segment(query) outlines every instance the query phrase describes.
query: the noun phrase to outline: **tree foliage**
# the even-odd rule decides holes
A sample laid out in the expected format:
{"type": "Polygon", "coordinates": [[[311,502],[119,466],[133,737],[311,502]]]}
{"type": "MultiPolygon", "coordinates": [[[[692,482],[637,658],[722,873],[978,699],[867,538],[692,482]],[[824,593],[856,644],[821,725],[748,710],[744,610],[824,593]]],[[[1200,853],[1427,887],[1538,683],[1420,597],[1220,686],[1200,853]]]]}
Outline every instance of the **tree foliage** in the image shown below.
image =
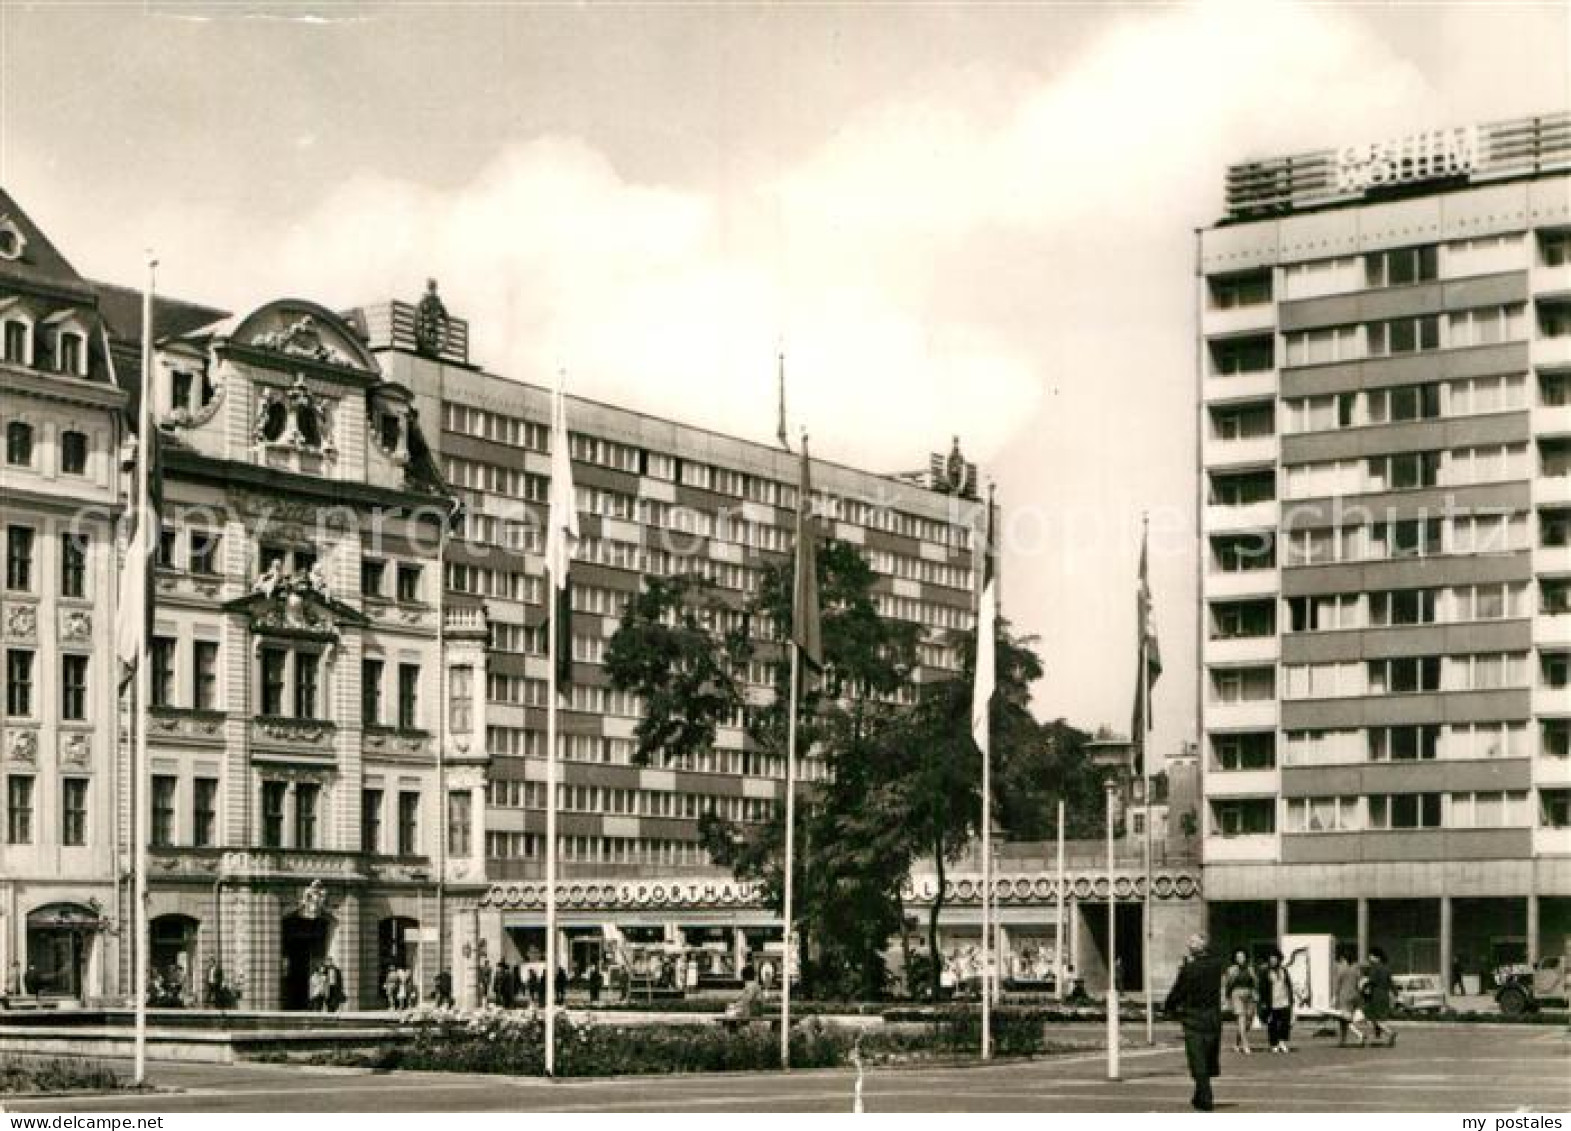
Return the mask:
{"type": "MultiPolygon", "coordinates": [[[[854,546],[830,540],[818,548],[824,669],[801,673],[798,754],[814,753],[826,773],[798,790],[794,911],[803,948],[803,976],[811,992],[871,997],[885,990],[884,950],[903,929],[902,889],[918,859],[932,858],[940,870],[962,856],[980,830],[980,758],[970,728],[975,643],[968,634],[954,634],[964,669],[954,678],[916,685],[918,627],[877,614],[872,567],[854,546]],[[900,694],[915,685],[915,703],[900,694]]],[[[766,564],[752,600],[742,607],[712,586],[693,577],[648,578],[608,646],[606,669],[614,687],[640,695],[645,713],[635,732],[639,761],[678,765],[713,744],[718,729],[744,711],[749,753],[783,758],[787,748],[792,559],[766,564]],[[775,694],[753,702],[740,676],[749,662],[769,665],[775,694]],[[726,612],[743,614],[735,631],[723,631],[726,612]]],[[[1044,671],[1032,640],[1014,638],[1001,622],[997,644],[997,692],[991,706],[995,821],[1011,834],[1040,828],[1060,792],[1080,800],[1083,734],[1059,722],[1044,730],[1029,714],[1030,686],[1044,671]]],[[[761,886],[766,903],[778,911],[783,903],[783,804],[773,821],[744,826],[705,813],[699,833],[714,862],[761,886]]],[[[934,955],[941,895],[927,925],[934,955]]],[[[1096,812],[1100,793],[1089,794],[1096,812]]]]}

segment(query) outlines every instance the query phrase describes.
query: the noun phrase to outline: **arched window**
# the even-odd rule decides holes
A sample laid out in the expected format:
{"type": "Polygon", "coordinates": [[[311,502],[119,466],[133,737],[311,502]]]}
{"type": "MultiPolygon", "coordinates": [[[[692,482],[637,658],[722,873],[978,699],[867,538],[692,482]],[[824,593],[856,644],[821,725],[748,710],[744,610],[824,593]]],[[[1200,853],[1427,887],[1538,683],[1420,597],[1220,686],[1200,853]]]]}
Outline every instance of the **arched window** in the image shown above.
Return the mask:
{"type": "Polygon", "coordinates": [[[315,405],[303,400],[295,405],[297,431],[303,446],[317,449],[322,443],[322,428],[315,405]]]}
{"type": "Polygon", "coordinates": [[[6,427],[6,462],[13,466],[30,466],[33,458],[34,432],[31,425],[21,421],[11,421],[6,427]]]}
{"type": "Polygon", "coordinates": [[[263,439],[269,442],[276,442],[282,438],[287,425],[288,413],[284,404],[277,400],[271,400],[264,408],[261,432],[263,439]]]}

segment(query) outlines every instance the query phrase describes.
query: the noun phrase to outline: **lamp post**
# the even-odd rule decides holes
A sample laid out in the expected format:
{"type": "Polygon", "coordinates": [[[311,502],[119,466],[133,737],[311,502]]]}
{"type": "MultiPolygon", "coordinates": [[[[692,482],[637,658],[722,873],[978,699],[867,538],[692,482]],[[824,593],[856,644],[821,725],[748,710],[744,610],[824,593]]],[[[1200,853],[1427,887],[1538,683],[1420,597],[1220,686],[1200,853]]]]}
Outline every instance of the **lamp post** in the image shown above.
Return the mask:
{"type": "Polygon", "coordinates": [[[1119,996],[1118,987],[1116,867],[1115,827],[1120,791],[1132,772],[1134,745],[1128,740],[1104,731],[1086,745],[1093,764],[1103,771],[1105,794],[1105,820],[1107,879],[1107,988],[1106,1003],[1107,1025],[1107,1080],[1120,1081],[1119,1050],[1119,996]]]}

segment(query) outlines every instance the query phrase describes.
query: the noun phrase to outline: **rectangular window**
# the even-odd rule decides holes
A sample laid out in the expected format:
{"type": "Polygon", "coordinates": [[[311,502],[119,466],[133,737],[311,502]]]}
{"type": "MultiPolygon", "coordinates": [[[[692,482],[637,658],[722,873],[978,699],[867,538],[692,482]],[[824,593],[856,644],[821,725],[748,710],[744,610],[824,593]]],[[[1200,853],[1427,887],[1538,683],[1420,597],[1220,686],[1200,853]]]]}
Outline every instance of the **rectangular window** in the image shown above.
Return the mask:
{"type": "Polygon", "coordinates": [[[1438,245],[1425,245],[1372,253],[1365,256],[1366,284],[1370,289],[1406,285],[1433,280],[1438,277],[1438,245]]]}
{"type": "Polygon", "coordinates": [[[361,592],[363,597],[382,597],[384,593],[386,562],[375,559],[363,559],[361,565],[361,592]]]}
{"type": "Polygon", "coordinates": [[[1412,452],[1371,458],[1367,462],[1368,490],[1373,491],[1393,491],[1435,486],[1439,482],[1440,452],[1412,452]]]}
{"type": "Polygon", "coordinates": [[[1376,627],[1427,624],[1436,622],[1436,589],[1407,589],[1375,592],[1369,593],[1370,624],[1376,627]]]}
{"type": "Polygon", "coordinates": [[[1212,802],[1213,830],[1216,834],[1225,837],[1253,835],[1271,835],[1275,830],[1275,801],[1266,798],[1220,800],[1212,802]]]}
{"type": "Polygon", "coordinates": [[[12,774],[7,777],[7,843],[14,845],[31,844],[33,839],[33,818],[34,778],[30,775],[12,774]]]}
{"type": "Polygon", "coordinates": [[[33,564],[35,532],[31,527],[13,525],[7,528],[6,553],[6,588],[13,591],[28,592],[32,591],[33,564]]]}
{"type": "Polygon", "coordinates": [[[1367,662],[1368,693],[1372,695],[1403,694],[1435,692],[1441,689],[1442,662],[1439,656],[1401,657],[1367,662]]]}
{"type": "Polygon", "coordinates": [[[294,848],[311,849],[317,847],[318,809],[320,804],[321,788],[320,784],[309,782],[298,782],[295,787],[295,829],[294,848]]]}
{"type": "Polygon", "coordinates": [[[1270,600],[1246,602],[1216,603],[1212,605],[1212,639],[1232,639],[1264,637],[1274,635],[1276,629],[1274,605],[1270,600]]]}
{"type": "Polygon", "coordinates": [[[67,721],[84,721],[87,717],[88,679],[89,657],[81,654],[63,654],[61,658],[61,691],[60,718],[67,721]]]}
{"type": "Polygon", "coordinates": [[[30,717],[32,713],[32,704],[34,651],[28,649],[8,649],[6,655],[6,713],[14,717],[30,717]]]}
{"type": "Polygon", "coordinates": [[[190,533],[190,568],[193,573],[209,575],[218,575],[221,571],[221,560],[220,556],[221,538],[219,534],[213,531],[193,529],[190,533]]]}
{"type": "Polygon", "coordinates": [[[375,855],[381,853],[381,836],[383,793],[382,789],[363,789],[361,801],[361,848],[364,853],[375,855]]]}
{"type": "Polygon", "coordinates": [[[65,846],[78,847],[87,845],[87,830],[88,778],[69,777],[62,780],[61,806],[61,826],[62,842],[65,846]]]}
{"type": "Polygon", "coordinates": [[[261,808],[262,824],[261,830],[263,847],[272,848],[283,848],[283,840],[285,801],[288,783],[280,781],[263,781],[262,786],[262,804],[261,808]]]}
{"type": "Polygon", "coordinates": [[[463,790],[449,791],[448,800],[448,838],[447,851],[449,856],[460,857],[469,855],[472,830],[472,798],[470,792],[463,790]]]}
{"type": "Polygon", "coordinates": [[[60,467],[62,474],[79,476],[87,473],[88,439],[84,433],[68,430],[60,434],[60,467]]]}
{"type": "Polygon", "coordinates": [[[474,726],[473,700],[474,690],[474,668],[468,665],[455,665],[449,671],[449,687],[450,731],[456,735],[466,735],[472,733],[474,726]]]}
{"type": "Polygon", "coordinates": [[[397,600],[406,603],[415,603],[421,600],[420,586],[422,570],[420,566],[402,563],[397,566],[397,600]]]}
{"type": "Polygon", "coordinates": [[[165,527],[160,530],[156,550],[155,560],[158,567],[172,569],[176,567],[177,545],[177,533],[172,527],[165,527]]]}
{"type": "Polygon", "coordinates": [[[383,660],[367,658],[362,661],[362,723],[366,726],[376,726],[381,724],[383,716],[382,697],[382,688],[384,665],[383,660]]]}
{"type": "Polygon", "coordinates": [[[1269,269],[1230,275],[1213,276],[1208,280],[1212,309],[1224,310],[1267,303],[1272,300],[1272,278],[1269,269]]]}
{"type": "Polygon", "coordinates": [[[282,716],[285,709],[285,677],[288,655],[287,650],[265,646],[261,652],[261,714],[268,716],[282,716]]]}
{"type": "Polygon", "coordinates": [[[1425,315],[1371,323],[1366,326],[1369,357],[1391,356],[1438,349],[1440,345],[1440,323],[1438,315],[1425,315]]]}
{"type": "Polygon", "coordinates": [[[313,719],[319,717],[319,680],[320,658],[316,653],[297,651],[294,655],[294,713],[297,718],[313,719]]]}
{"type": "Polygon", "coordinates": [[[1441,414],[1440,384],[1432,382],[1423,384],[1370,390],[1365,397],[1369,424],[1380,424],[1439,418],[1441,414]]]}
{"type": "Polygon", "coordinates": [[[154,637],[150,645],[150,701],[153,707],[174,707],[175,639],[166,637],[154,637]]]}
{"type": "Polygon", "coordinates": [[[1215,767],[1220,770],[1231,771],[1266,770],[1275,768],[1275,733],[1267,731],[1261,732],[1226,734],[1213,734],[1212,741],[1215,767]]]}
{"type": "Polygon", "coordinates": [[[192,844],[197,847],[213,847],[217,842],[218,779],[198,776],[193,781],[192,814],[192,844]]]}
{"type": "Polygon", "coordinates": [[[1315,365],[1354,360],[1362,356],[1356,326],[1340,326],[1284,334],[1284,363],[1289,366],[1315,365]]]}
{"type": "Polygon", "coordinates": [[[218,660],[219,646],[217,642],[199,640],[193,642],[192,655],[192,704],[196,709],[211,711],[219,709],[218,682],[218,660]]]}
{"type": "Polygon", "coordinates": [[[397,725],[403,729],[416,729],[419,724],[419,707],[418,698],[420,671],[420,665],[403,663],[398,666],[398,682],[397,725]]]}
{"type": "Polygon", "coordinates": [[[1344,832],[1360,830],[1364,827],[1362,798],[1354,796],[1337,797],[1315,797],[1290,799],[1286,806],[1284,831],[1290,833],[1344,832]]]}
{"type": "Polygon", "coordinates": [[[175,836],[177,777],[170,775],[154,775],[151,780],[150,800],[151,844],[156,847],[167,847],[173,845],[175,836]]]}
{"type": "Polygon", "coordinates": [[[1369,828],[1387,830],[1440,828],[1441,823],[1441,793],[1409,794],[1374,795],[1369,798],[1369,828]]]}
{"type": "Polygon", "coordinates": [[[1254,702],[1273,698],[1275,694],[1275,676],[1274,667],[1260,668],[1228,668],[1214,669],[1212,673],[1213,691],[1213,701],[1219,703],[1254,702]]]}
{"type": "Polygon", "coordinates": [[[405,856],[419,854],[419,821],[420,793],[412,791],[401,791],[398,796],[398,812],[397,845],[398,854],[405,856]]]}
{"type": "Polygon", "coordinates": [[[71,598],[84,598],[87,594],[88,559],[89,541],[88,535],[70,531],[60,534],[60,596],[71,598]]]}
{"type": "Polygon", "coordinates": [[[1427,724],[1370,728],[1368,732],[1368,758],[1372,761],[1411,761],[1435,759],[1439,742],[1440,726],[1427,724]]]}

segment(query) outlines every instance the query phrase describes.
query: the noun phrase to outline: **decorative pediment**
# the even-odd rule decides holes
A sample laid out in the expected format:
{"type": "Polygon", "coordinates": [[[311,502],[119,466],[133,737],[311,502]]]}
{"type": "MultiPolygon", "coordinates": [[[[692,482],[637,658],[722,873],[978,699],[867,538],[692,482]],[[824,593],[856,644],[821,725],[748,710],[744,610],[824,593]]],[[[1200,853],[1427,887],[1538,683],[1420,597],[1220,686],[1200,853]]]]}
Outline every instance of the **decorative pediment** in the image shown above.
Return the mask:
{"type": "Polygon", "coordinates": [[[255,580],[250,593],[225,604],[225,611],[246,614],[252,633],[337,641],[344,626],[360,627],[368,623],[365,617],[356,609],[330,596],[319,566],[306,573],[287,573],[275,562],[255,580]]]}
{"type": "Polygon", "coordinates": [[[298,299],[282,299],[263,306],[241,321],[229,338],[234,344],[289,359],[372,373],[380,373],[378,363],[341,317],[314,303],[298,299]]]}

